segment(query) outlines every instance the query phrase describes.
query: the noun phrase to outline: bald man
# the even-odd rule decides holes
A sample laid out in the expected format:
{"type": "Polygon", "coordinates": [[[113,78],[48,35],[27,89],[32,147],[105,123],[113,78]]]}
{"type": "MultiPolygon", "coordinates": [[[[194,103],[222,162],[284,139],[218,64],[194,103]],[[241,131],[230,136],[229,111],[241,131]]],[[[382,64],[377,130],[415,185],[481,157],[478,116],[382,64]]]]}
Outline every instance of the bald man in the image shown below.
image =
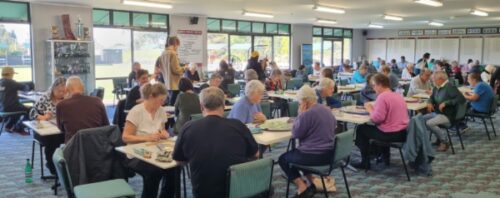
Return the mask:
{"type": "Polygon", "coordinates": [[[65,143],[67,143],[79,130],[98,127],[107,126],[109,123],[104,105],[99,98],[84,95],[85,88],[80,78],[76,76],[72,76],[67,79],[66,90],[68,94],[66,99],[58,103],[56,107],[56,112],[57,124],[59,128],[65,135],[65,143]]]}

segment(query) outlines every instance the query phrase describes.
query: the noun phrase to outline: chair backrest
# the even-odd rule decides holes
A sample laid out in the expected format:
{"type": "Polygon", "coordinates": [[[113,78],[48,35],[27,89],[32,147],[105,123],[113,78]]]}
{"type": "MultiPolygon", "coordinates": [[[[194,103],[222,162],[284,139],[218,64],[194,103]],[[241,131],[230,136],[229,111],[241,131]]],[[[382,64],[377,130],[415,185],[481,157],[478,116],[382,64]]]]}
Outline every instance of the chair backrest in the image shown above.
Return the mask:
{"type": "Polygon", "coordinates": [[[263,159],[252,161],[245,163],[234,165],[229,167],[228,174],[228,189],[227,193],[229,198],[233,198],[254,197],[265,193],[269,193],[271,186],[273,170],[273,160],[270,158],[263,158],[263,159]]]}
{"type": "Polygon", "coordinates": [[[262,101],[260,104],[261,106],[262,112],[266,117],[267,118],[269,119],[271,116],[271,107],[270,102],[266,101],[262,101]]]}
{"type": "Polygon", "coordinates": [[[200,114],[192,114],[191,116],[191,120],[198,120],[203,118],[203,116],[200,112],[200,114]]]}
{"type": "Polygon", "coordinates": [[[117,77],[119,78],[114,78],[112,79],[113,85],[113,89],[116,90],[120,90],[128,86],[127,82],[127,78],[125,77],[117,77]]]}
{"type": "Polygon", "coordinates": [[[296,101],[290,101],[292,102],[288,102],[288,105],[289,117],[297,117],[298,115],[298,111],[299,103],[296,101]]]}
{"type": "Polygon", "coordinates": [[[113,119],[113,124],[117,125],[119,127],[120,131],[124,131],[123,130],[126,120],[125,107],[126,101],[127,100],[123,99],[119,101],[118,102],[113,119]]]}
{"type": "Polygon", "coordinates": [[[100,98],[102,100],[104,97],[104,91],[105,91],[103,87],[99,87],[95,89],[90,93],[90,96],[92,96],[100,98]]]}
{"type": "Polygon", "coordinates": [[[344,86],[349,84],[349,80],[347,79],[340,79],[339,82],[340,85],[343,86],[344,86]]]}
{"type": "Polygon", "coordinates": [[[240,92],[240,85],[238,84],[228,84],[227,87],[229,93],[234,96],[238,96],[240,92]]]}
{"type": "Polygon", "coordinates": [[[497,103],[499,96],[497,95],[495,95],[492,100],[491,102],[490,109],[490,115],[492,115],[496,113],[498,105],[497,103]]]}
{"type": "Polygon", "coordinates": [[[58,178],[60,183],[65,189],[69,198],[74,197],[73,194],[73,186],[70,175],[68,169],[66,161],[64,157],[62,148],[57,148],[54,153],[52,159],[55,166],[58,178]]]}
{"type": "Polygon", "coordinates": [[[231,111],[225,111],[223,115],[224,118],[227,118],[230,112],[231,111]]]}
{"type": "Polygon", "coordinates": [[[299,89],[303,84],[303,79],[299,78],[293,78],[289,80],[288,80],[286,84],[286,89],[291,90],[295,89],[299,89]]]}
{"type": "Polygon", "coordinates": [[[334,154],[334,158],[332,163],[335,164],[339,163],[342,160],[346,160],[350,155],[354,145],[353,141],[353,137],[354,133],[353,130],[348,130],[348,131],[337,134],[335,138],[335,143],[334,148],[335,146],[334,154]]]}
{"type": "Polygon", "coordinates": [[[457,105],[457,111],[455,119],[456,121],[463,120],[465,118],[467,111],[467,103],[464,102],[457,105]]]}

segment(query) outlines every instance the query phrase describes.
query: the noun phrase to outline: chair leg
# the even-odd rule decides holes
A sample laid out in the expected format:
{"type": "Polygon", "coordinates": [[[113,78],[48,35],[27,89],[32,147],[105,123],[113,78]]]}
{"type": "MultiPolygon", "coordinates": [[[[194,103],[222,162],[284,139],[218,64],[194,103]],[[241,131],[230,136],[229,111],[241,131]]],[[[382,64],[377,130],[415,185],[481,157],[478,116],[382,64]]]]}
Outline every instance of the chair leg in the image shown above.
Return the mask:
{"type": "Polygon", "coordinates": [[[406,160],[405,162],[404,156],[402,152],[402,149],[400,148],[398,148],[401,158],[403,165],[408,181],[411,181],[409,173],[406,165],[406,160]]]}
{"type": "Polygon", "coordinates": [[[42,180],[44,177],[44,166],[43,162],[44,164],[43,155],[43,148],[41,144],[39,142],[40,156],[40,160],[41,176],[42,180]]]}
{"type": "Polygon", "coordinates": [[[341,166],[341,170],[343,177],[346,188],[348,195],[349,198],[351,198],[351,196],[348,183],[345,173],[344,166],[341,166]]]}
{"type": "Polygon", "coordinates": [[[2,122],[0,130],[0,137],[5,128],[5,121],[6,123],[5,118],[2,117],[1,120],[2,118],[2,122]]]}
{"type": "Polygon", "coordinates": [[[457,124],[456,126],[457,136],[458,136],[460,141],[462,150],[465,150],[461,135],[459,126],[457,124]]]}
{"type": "Polygon", "coordinates": [[[494,125],[493,121],[491,116],[489,117],[493,131],[495,137],[497,137],[496,131],[494,125]]]}
{"type": "Polygon", "coordinates": [[[325,179],[321,176],[320,176],[322,183],[323,187],[323,191],[326,198],[328,198],[328,194],[324,180],[325,179]]]}
{"type": "Polygon", "coordinates": [[[483,122],[487,136],[488,136],[488,140],[492,140],[491,139],[488,129],[486,122],[484,118],[481,118],[481,119],[483,122]]]}
{"type": "Polygon", "coordinates": [[[183,167],[181,170],[183,179],[183,183],[184,197],[187,198],[187,192],[186,181],[185,170],[183,167]]]}
{"type": "Polygon", "coordinates": [[[455,152],[452,139],[451,140],[451,136],[449,131],[446,127],[446,130],[448,138],[449,143],[452,150],[452,154],[455,154],[455,152]]]}
{"type": "Polygon", "coordinates": [[[288,198],[289,193],[290,181],[290,180],[287,176],[287,181],[286,194],[285,198],[288,198]]]}
{"type": "Polygon", "coordinates": [[[31,163],[31,167],[34,168],[34,167],[33,164],[34,166],[34,162],[35,148],[35,143],[36,143],[34,139],[32,142],[32,148],[31,163]]]}

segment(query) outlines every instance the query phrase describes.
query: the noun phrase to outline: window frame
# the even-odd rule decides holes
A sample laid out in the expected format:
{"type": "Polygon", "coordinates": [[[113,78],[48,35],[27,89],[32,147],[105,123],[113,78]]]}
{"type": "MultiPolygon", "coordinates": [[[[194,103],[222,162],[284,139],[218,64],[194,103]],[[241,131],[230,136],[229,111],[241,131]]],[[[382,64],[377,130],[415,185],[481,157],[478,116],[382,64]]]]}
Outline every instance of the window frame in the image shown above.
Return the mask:
{"type": "Polygon", "coordinates": [[[109,11],[109,18],[110,22],[109,25],[95,24],[92,25],[95,27],[116,28],[124,28],[133,30],[146,31],[166,31],[170,36],[170,16],[169,14],[150,12],[131,11],[125,10],[115,9],[93,8],[93,12],[95,10],[109,11]],[[128,12],[129,14],[129,26],[117,25],[114,24],[114,19],[113,12],[128,12]],[[148,16],[148,23],[147,27],[145,26],[134,26],[133,19],[133,17],[134,13],[139,14],[147,14],[148,16]],[[152,24],[153,20],[153,15],[162,15],[166,16],[166,22],[165,20],[166,27],[164,28],[158,27],[154,27],[152,24]]]}
{"type": "Polygon", "coordinates": [[[335,63],[334,58],[335,60],[334,53],[335,49],[334,48],[333,42],[338,41],[342,42],[341,49],[342,53],[341,54],[341,60],[342,64],[345,61],[344,56],[345,52],[344,51],[345,46],[344,39],[349,38],[347,39],[351,39],[351,43],[350,52],[351,56],[348,60],[352,60],[352,48],[353,38],[352,33],[353,35],[353,29],[348,28],[336,27],[316,26],[312,26],[314,27],[311,29],[313,37],[320,38],[321,38],[321,48],[320,52],[321,54],[321,58],[320,62],[323,63],[323,59],[324,53],[323,43],[325,40],[332,41],[332,53],[331,55],[332,59],[331,61],[333,65],[335,63]],[[325,35],[325,29],[331,29],[333,34],[329,35],[325,35]],[[342,32],[342,36],[336,36],[335,33],[336,30],[342,32]],[[321,34],[315,34],[315,30],[318,30],[321,29],[321,34]],[[346,36],[345,32],[350,30],[351,34],[348,36],[346,36]]]}

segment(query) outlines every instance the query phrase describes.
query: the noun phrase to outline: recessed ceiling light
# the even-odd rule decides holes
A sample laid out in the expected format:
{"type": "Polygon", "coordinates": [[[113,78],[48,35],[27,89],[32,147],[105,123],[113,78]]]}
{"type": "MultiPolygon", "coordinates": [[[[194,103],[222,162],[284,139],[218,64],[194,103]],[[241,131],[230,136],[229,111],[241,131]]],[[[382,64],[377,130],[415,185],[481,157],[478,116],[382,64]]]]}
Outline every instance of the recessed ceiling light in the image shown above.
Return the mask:
{"type": "Polygon", "coordinates": [[[243,14],[245,16],[257,17],[266,18],[272,18],[275,16],[268,14],[259,13],[244,11],[243,14]]]}
{"type": "Polygon", "coordinates": [[[439,7],[443,6],[443,3],[441,1],[433,0],[414,0],[415,3],[417,3],[426,5],[435,7],[439,7]]]}
{"type": "Polygon", "coordinates": [[[371,24],[367,25],[369,26],[367,27],[380,29],[384,28],[384,26],[376,24],[369,23],[371,24]]]}
{"type": "Polygon", "coordinates": [[[433,22],[429,22],[429,25],[433,26],[437,26],[440,27],[444,25],[443,23],[437,22],[431,21],[433,22]]]}
{"type": "Polygon", "coordinates": [[[330,7],[318,5],[315,5],[313,9],[317,11],[324,12],[334,13],[339,14],[344,14],[345,12],[345,10],[343,9],[330,7]]]}
{"type": "Polygon", "coordinates": [[[404,19],[402,17],[389,15],[385,15],[382,17],[386,20],[401,21],[404,19]]]}
{"type": "Polygon", "coordinates": [[[333,24],[331,25],[337,24],[337,21],[333,20],[321,19],[317,19],[316,22],[320,23],[329,24],[333,24]]]}
{"type": "Polygon", "coordinates": [[[122,0],[122,4],[127,5],[131,5],[147,7],[161,8],[170,9],[173,7],[171,4],[164,3],[158,2],[147,1],[129,0],[122,0]]]}
{"type": "Polygon", "coordinates": [[[473,10],[472,9],[470,13],[471,15],[482,16],[488,16],[488,13],[487,12],[475,9],[474,9],[473,10]]]}

